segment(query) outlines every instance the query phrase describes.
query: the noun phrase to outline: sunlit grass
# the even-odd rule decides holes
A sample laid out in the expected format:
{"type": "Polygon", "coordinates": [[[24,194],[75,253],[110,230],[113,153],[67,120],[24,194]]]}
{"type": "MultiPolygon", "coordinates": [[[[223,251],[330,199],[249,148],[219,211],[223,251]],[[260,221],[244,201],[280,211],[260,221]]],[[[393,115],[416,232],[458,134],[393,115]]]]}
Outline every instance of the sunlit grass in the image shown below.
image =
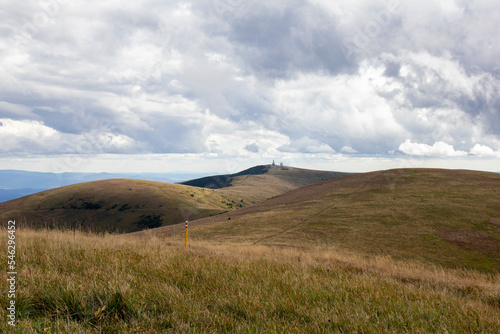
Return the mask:
{"type": "MultiPolygon", "coordinates": [[[[304,251],[258,246],[212,246],[206,243],[193,243],[186,251],[181,240],[177,243],[161,239],[111,235],[99,236],[78,232],[17,230],[18,284],[17,308],[19,323],[12,332],[5,320],[1,322],[0,331],[15,333],[108,333],[312,333],[432,333],[497,333],[500,329],[500,279],[498,274],[484,274],[472,271],[450,270],[407,262],[396,262],[387,257],[368,258],[333,250],[320,249],[304,251]]],[[[1,317],[6,320],[7,296],[3,293],[1,317]]],[[[2,230],[1,243],[6,244],[7,232],[2,230]]],[[[0,262],[7,264],[6,253],[0,254],[0,262]]]]}

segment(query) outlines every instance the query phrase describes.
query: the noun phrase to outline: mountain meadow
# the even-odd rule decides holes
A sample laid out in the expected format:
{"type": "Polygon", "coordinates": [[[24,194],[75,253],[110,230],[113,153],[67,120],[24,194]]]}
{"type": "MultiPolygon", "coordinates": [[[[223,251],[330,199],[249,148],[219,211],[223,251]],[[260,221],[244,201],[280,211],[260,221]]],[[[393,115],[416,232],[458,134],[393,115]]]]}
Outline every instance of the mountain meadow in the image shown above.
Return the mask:
{"type": "MultiPolygon", "coordinates": [[[[275,168],[257,168],[243,175],[230,175],[210,186],[206,179],[193,180],[191,185],[122,180],[95,181],[51,190],[0,204],[2,220],[17,220],[16,241],[17,283],[16,290],[16,327],[0,322],[0,332],[9,333],[500,333],[500,174],[473,171],[426,169],[402,169],[358,174],[330,175],[275,168]],[[184,219],[190,219],[188,248],[184,243],[184,219]],[[148,216],[159,219],[141,224],[140,219],[148,216]],[[37,223],[47,217],[58,224],[37,223]],[[76,214],[78,223],[67,223],[76,214]],[[283,190],[271,190],[279,183],[283,190]]],[[[6,319],[9,300],[4,292],[1,299],[1,316],[6,319]]],[[[8,234],[5,227],[0,236],[2,244],[7,246],[8,234]]],[[[8,264],[7,252],[1,252],[0,263],[8,264]]],[[[0,278],[7,282],[6,268],[0,278]]]]}

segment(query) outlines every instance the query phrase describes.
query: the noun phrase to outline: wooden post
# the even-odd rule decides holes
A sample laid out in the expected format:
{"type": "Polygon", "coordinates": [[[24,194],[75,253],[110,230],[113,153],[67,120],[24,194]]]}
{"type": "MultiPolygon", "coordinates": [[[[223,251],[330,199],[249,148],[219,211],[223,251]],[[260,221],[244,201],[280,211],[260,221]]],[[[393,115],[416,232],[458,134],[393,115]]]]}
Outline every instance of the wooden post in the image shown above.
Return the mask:
{"type": "Polygon", "coordinates": [[[188,240],[188,222],[186,219],[185,228],[185,248],[187,248],[188,240]]]}

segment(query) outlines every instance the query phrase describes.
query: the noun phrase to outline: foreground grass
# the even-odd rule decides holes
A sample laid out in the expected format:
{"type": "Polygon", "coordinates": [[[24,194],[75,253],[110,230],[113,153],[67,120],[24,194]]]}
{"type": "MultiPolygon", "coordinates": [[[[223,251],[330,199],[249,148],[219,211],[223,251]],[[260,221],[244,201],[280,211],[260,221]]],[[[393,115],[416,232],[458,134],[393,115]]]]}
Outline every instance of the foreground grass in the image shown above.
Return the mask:
{"type": "MultiPolygon", "coordinates": [[[[128,236],[98,236],[76,232],[25,230],[17,230],[18,293],[16,302],[19,322],[14,330],[7,325],[5,309],[8,301],[3,283],[0,331],[7,333],[209,333],[427,333],[498,333],[500,329],[500,279],[498,274],[487,275],[474,272],[444,270],[410,263],[397,263],[388,258],[365,258],[328,250],[306,251],[262,247],[210,246],[206,244],[195,244],[185,251],[182,244],[159,239],[135,238],[128,236]]],[[[2,269],[1,280],[6,282],[6,251],[0,254],[2,269]]],[[[1,242],[6,245],[6,230],[1,230],[1,242]]]]}

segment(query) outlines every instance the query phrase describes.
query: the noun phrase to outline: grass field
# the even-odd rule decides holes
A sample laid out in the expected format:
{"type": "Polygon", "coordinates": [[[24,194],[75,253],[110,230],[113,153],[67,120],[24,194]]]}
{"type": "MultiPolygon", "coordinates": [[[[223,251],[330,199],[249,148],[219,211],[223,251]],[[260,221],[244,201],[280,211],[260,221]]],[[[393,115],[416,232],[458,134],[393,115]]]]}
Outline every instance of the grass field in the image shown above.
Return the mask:
{"type": "MultiPolygon", "coordinates": [[[[199,220],[192,224],[193,239],[224,244],[228,243],[309,249],[317,247],[327,247],[347,250],[360,254],[390,256],[396,259],[417,261],[453,268],[464,268],[490,272],[500,272],[500,174],[470,171],[427,169],[403,169],[354,175],[297,189],[258,204],[220,215],[199,220]]],[[[168,236],[171,230],[161,228],[153,231],[157,235],[168,236]]]]}
{"type": "MultiPolygon", "coordinates": [[[[96,235],[80,232],[19,229],[16,236],[18,281],[16,302],[18,322],[16,328],[9,328],[6,319],[7,294],[2,293],[0,332],[11,333],[498,333],[500,329],[500,274],[484,274],[473,271],[444,269],[405,261],[395,261],[387,257],[367,257],[323,248],[304,250],[259,246],[212,246],[205,243],[193,243],[185,250],[182,241],[175,242],[154,237],[142,238],[126,235],[96,235]]],[[[7,245],[7,230],[1,229],[0,241],[3,245],[7,245]]],[[[6,251],[0,253],[0,261],[7,267],[6,251]]],[[[0,279],[5,283],[7,270],[2,270],[0,279]]]]}

